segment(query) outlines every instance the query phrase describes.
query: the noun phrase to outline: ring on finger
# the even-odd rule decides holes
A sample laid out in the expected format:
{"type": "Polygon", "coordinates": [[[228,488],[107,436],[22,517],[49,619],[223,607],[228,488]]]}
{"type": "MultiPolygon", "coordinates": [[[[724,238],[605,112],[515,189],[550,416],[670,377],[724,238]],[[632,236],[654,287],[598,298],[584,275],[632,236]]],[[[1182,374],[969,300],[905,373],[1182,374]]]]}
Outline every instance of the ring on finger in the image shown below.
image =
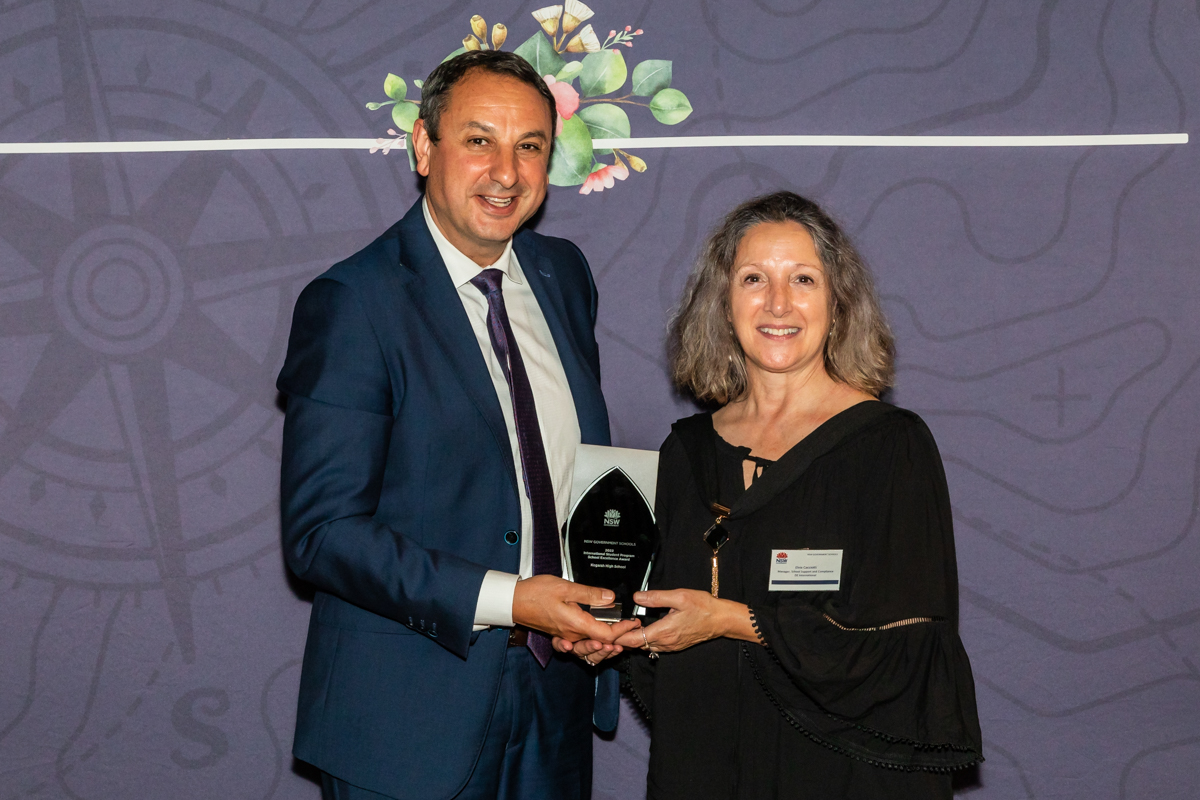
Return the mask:
{"type": "Polygon", "coordinates": [[[644,628],[642,628],[641,633],[643,637],[645,649],[649,652],[649,657],[652,659],[656,659],[660,656],[653,648],[648,641],[644,628]]]}

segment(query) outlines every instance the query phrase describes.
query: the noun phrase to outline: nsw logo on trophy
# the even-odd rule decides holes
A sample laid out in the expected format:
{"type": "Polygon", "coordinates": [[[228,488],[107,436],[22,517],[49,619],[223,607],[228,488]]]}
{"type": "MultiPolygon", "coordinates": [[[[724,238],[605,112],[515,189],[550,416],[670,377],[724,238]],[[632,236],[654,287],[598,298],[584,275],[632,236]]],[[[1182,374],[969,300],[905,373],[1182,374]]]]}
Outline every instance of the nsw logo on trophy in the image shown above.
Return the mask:
{"type": "Polygon", "coordinates": [[[632,595],[645,587],[659,539],[653,511],[657,466],[657,452],[588,445],[580,445],[576,455],[571,511],[563,528],[568,579],[582,584],[611,589],[616,596],[612,606],[588,608],[598,619],[608,622],[630,617],[641,611],[633,602],[632,595]]]}

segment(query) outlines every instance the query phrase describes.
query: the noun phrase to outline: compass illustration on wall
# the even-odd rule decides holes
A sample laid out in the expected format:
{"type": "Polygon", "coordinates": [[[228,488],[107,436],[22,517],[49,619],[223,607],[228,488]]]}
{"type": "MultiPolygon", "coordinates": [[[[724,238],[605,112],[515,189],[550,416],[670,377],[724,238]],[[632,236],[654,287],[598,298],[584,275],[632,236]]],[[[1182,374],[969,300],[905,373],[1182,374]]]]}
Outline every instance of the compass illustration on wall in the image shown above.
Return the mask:
{"type": "MultiPolygon", "coordinates": [[[[278,464],[282,420],[273,383],[285,350],[292,303],[305,282],[382,231],[401,207],[401,189],[393,177],[361,168],[362,153],[284,154],[248,152],[135,155],[7,156],[0,158],[0,461],[0,578],[14,586],[52,583],[54,599],[67,589],[94,592],[99,605],[161,592],[165,614],[157,628],[183,664],[197,658],[193,597],[197,586],[256,568],[255,562],[278,551],[278,464]]],[[[0,62],[12,80],[12,97],[0,104],[0,139],[10,141],[103,141],[250,138],[296,135],[342,137],[355,133],[362,107],[303,51],[247,16],[202,3],[175,3],[148,16],[102,16],[76,0],[25,4],[1,14],[0,62]]],[[[12,732],[21,719],[0,719],[0,733],[12,732]]]]}

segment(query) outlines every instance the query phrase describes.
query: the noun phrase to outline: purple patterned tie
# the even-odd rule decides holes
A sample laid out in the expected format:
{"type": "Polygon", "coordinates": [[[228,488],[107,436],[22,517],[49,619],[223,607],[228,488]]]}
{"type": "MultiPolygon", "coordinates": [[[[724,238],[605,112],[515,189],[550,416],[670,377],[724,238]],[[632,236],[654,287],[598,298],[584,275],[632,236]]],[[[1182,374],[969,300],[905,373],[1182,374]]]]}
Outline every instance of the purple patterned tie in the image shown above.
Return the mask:
{"type": "MultiPolygon", "coordinates": [[[[470,282],[486,296],[488,304],[487,324],[491,342],[509,387],[521,459],[525,491],[531,506],[533,526],[533,574],[561,574],[561,557],[557,531],[557,515],[554,493],[539,426],[533,393],[506,311],[501,288],[503,274],[499,269],[488,268],[483,270],[470,282]]],[[[536,659],[544,668],[554,652],[550,640],[544,633],[530,631],[527,644],[536,659]]]]}

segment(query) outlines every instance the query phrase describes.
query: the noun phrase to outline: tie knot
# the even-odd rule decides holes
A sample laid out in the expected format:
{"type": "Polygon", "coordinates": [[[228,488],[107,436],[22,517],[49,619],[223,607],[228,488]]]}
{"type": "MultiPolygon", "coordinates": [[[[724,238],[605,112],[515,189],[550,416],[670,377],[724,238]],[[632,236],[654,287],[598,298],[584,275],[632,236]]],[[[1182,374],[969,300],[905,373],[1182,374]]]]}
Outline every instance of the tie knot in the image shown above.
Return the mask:
{"type": "Polygon", "coordinates": [[[493,268],[488,268],[483,270],[470,281],[474,286],[486,296],[490,297],[501,294],[501,282],[504,274],[501,270],[493,268]]]}

